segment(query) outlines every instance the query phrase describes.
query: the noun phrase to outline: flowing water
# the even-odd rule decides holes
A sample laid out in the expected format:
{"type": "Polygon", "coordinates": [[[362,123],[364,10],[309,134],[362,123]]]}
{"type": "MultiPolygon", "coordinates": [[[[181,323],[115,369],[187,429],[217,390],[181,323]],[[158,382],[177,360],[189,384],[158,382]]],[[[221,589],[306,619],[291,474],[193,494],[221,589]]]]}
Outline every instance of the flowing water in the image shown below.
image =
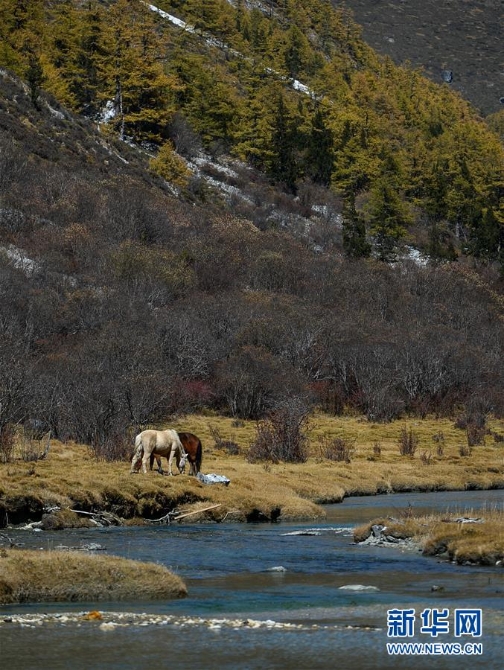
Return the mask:
{"type": "Polygon", "coordinates": [[[185,668],[198,669],[304,669],[457,668],[503,668],[502,635],[504,624],[504,569],[454,565],[410,550],[356,545],[352,541],[352,527],[381,515],[399,516],[401,509],[412,505],[417,512],[439,511],[473,515],[484,506],[503,506],[502,491],[481,492],[409,494],[347,499],[341,504],[327,507],[327,517],[323,522],[248,525],[230,524],[182,525],[66,531],[39,533],[11,529],[8,534],[27,547],[53,548],[59,544],[75,547],[98,543],[105,552],[130,558],[164,563],[185,580],[190,594],[185,600],[162,602],[47,604],[0,607],[0,620],[43,613],[59,614],[59,619],[38,623],[17,621],[0,624],[0,667],[13,670],[101,669],[185,668]],[[386,644],[391,641],[482,643],[483,655],[388,656],[386,644]],[[415,636],[405,640],[388,638],[387,610],[416,610],[415,636]],[[453,637],[454,610],[482,609],[482,636],[453,637]],[[419,615],[426,610],[448,610],[450,630],[435,637],[418,631],[422,623],[419,615]],[[83,622],[75,614],[96,609],[120,625],[83,622]],[[356,585],[375,588],[356,590],[341,588],[356,585]]]}

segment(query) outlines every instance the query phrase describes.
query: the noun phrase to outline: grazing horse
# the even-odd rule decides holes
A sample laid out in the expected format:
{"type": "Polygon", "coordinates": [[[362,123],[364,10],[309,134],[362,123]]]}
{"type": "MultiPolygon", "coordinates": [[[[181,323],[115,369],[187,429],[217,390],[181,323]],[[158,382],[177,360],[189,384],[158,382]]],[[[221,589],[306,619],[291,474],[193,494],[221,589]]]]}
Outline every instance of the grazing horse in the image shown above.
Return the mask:
{"type": "MultiPolygon", "coordinates": [[[[201,469],[202,457],[202,445],[200,439],[192,433],[180,432],[178,434],[180,440],[187,455],[187,460],[190,465],[189,475],[197,476],[201,469]]],[[[152,453],[150,457],[150,468],[152,471],[154,458],[156,458],[159,473],[162,473],[161,461],[161,457],[156,454],[152,453]]]]}
{"type": "Polygon", "coordinates": [[[137,435],[135,439],[135,452],[132,459],[130,473],[135,473],[141,468],[145,475],[147,471],[146,466],[152,455],[167,456],[169,467],[168,475],[173,475],[172,468],[172,461],[175,456],[180,473],[184,469],[187,456],[178,434],[175,430],[168,429],[163,431],[155,430],[146,430],[137,435]]]}

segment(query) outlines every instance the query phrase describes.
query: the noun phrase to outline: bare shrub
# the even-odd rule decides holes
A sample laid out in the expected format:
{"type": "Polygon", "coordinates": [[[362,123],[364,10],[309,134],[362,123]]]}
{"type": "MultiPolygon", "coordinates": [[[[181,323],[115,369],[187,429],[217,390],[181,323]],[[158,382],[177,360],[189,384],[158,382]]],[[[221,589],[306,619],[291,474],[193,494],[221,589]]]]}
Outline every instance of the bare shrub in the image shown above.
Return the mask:
{"type": "Polygon", "coordinates": [[[445,439],[444,435],[442,431],[440,431],[434,435],[432,439],[436,443],[437,447],[436,448],[436,452],[438,457],[442,457],[444,455],[445,439]]]}
{"type": "Polygon", "coordinates": [[[460,456],[466,457],[471,456],[472,452],[472,446],[468,445],[461,444],[459,447],[459,452],[460,456]]]}
{"type": "Polygon", "coordinates": [[[380,458],[382,453],[381,446],[379,442],[375,442],[373,445],[373,454],[375,458],[380,458]]]}
{"type": "Polygon", "coordinates": [[[15,432],[11,424],[6,424],[0,428],[0,462],[5,463],[12,462],[13,458],[15,441],[15,432]]]}
{"type": "Polygon", "coordinates": [[[269,460],[276,463],[280,461],[295,463],[301,463],[306,462],[308,455],[308,439],[306,433],[309,420],[309,412],[303,401],[294,398],[284,401],[272,412],[266,420],[258,422],[256,439],[250,447],[247,459],[250,462],[269,460]]]}
{"type": "Polygon", "coordinates": [[[430,451],[423,451],[420,456],[420,460],[423,465],[430,465],[432,461],[432,455],[430,451]]]}
{"type": "Polygon", "coordinates": [[[492,434],[495,443],[500,443],[504,442],[504,435],[501,434],[494,431],[490,434],[492,434]]]}
{"type": "Polygon", "coordinates": [[[112,433],[101,439],[92,442],[91,447],[94,456],[97,460],[110,462],[115,461],[126,461],[131,458],[132,446],[132,441],[122,433],[112,433]]]}
{"type": "Polygon", "coordinates": [[[405,426],[401,431],[399,439],[399,450],[401,455],[413,457],[415,453],[419,443],[419,438],[410,427],[409,431],[405,426]]]}
{"type": "Polygon", "coordinates": [[[209,429],[215,444],[216,448],[226,451],[230,455],[238,455],[240,452],[240,448],[238,444],[232,440],[227,440],[223,438],[218,428],[210,425],[209,429]]]}
{"type": "Polygon", "coordinates": [[[20,454],[23,461],[28,462],[36,462],[45,459],[49,451],[50,445],[51,432],[50,431],[41,439],[37,439],[38,436],[31,435],[29,429],[28,431],[24,428],[20,438],[20,454]]]}
{"type": "Polygon", "coordinates": [[[469,447],[480,445],[484,445],[485,441],[486,427],[473,423],[467,425],[466,430],[467,442],[469,447]]]}
{"type": "Polygon", "coordinates": [[[468,427],[473,426],[480,429],[486,429],[487,418],[486,413],[482,411],[467,411],[458,417],[455,421],[455,427],[462,430],[467,430],[468,427]]]}
{"type": "Polygon", "coordinates": [[[320,438],[322,453],[324,458],[338,462],[343,462],[350,463],[355,450],[355,444],[356,440],[342,437],[331,438],[325,435],[320,438]]]}

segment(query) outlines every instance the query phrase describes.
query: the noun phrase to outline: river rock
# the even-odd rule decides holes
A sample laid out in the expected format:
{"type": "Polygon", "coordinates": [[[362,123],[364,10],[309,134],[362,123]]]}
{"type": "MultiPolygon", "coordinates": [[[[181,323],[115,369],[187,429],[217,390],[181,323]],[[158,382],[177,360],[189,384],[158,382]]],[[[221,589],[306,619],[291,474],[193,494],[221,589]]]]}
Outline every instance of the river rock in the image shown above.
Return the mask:
{"type": "Polygon", "coordinates": [[[228,487],[230,480],[225,476],[211,473],[209,474],[204,474],[200,472],[197,474],[197,478],[201,483],[209,485],[214,484],[223,484],[228,487]]]}
{"type": "Polygon", "coordinates": [[[351,585],[346,585],[339,587],[339,590],[345,590],[357,592],[374,592],[379,591],[379,588],[375,586],[369,585],[353,584],[349,584],[351,585]]]}

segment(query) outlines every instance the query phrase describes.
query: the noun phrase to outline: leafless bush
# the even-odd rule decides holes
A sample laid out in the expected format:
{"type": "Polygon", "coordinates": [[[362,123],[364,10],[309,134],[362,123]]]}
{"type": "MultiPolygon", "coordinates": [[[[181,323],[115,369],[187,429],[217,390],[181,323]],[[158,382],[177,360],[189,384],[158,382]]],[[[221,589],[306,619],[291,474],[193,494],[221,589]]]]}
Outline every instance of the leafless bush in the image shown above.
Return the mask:
{"type": "Polygon", "coordinates": [[[405,426],[401,431],[399,439],[399,450],[401,455],[413,457],[415,453],[419,443],[419,438],[410,427],[409,431],[405,426]]]}
{"type": "Polygon", "coordinates": [[[355,444],[356,440],[347,438],[340,437],[332,438],[326,435],[325,435],[320,438],[322,452],[322,456],[327,459],[339,462],[343,462],[350,463],[355,450],[355,444]]]}
{"type": "Polygon", "coordinates": [[[283,461],[294,463],[306,462],[308,455],[308,441],[306,431],[309,419],[309,412],[303,401],[296,399],[289,399],[280,404],[269,416],[266,420],[258,422],[256,439],[250,447],[247,458],[249,462],[268,460],[275,462],[283,461]]]}
{"type": "Polygon", "coordinates": [[[420,460],[423,465],[430,465],[432,462],[432,455],[430,451],[423,451],[420,456],[420,460]]]}
{"type": "Polygon", "coordinates": [[[467,425],[466,430],[467,442],[470,447],[481,445],[485,445],[485,435],[487,431],[485,426],[482,426],[472,423],[467,425]]]}
{"type": "Polygon", "coordinates": [[[494,431],[490,434],[492,434],[495,443],[500,443],[504,442],[504,435],[501,434],[496,432],[497,431],[494,431]]]}
{"type": "Polygon", "coordinates": [[[191,127],[188,121],[180,112],[174,115],[168,129],[169,135],[174,144],[177,151],[179,153],[187,158],[192,158],[196,156],[201,152],[202,146],[201,138],[191,127]]]}
{"type": "Polygon", "coordinates": [[[382,452],[380,443],[376,442],[373,445],[373,454],[375,458],[380,458],[382,452]]]}
{"type": "Polygon", "coordinates": [[[238,444],[232,440],[227,440],[223,438],[218,428],[210,425],[209,429],[215,444],[216,448],[226,451],[230,455],[238,455],[240,452],[240,448],[238,444]]]}
{"type": "Polygon", "coordinates": [[[97,460],[110,462],[115,461],[127,461],[131,458],[132,446],[132,442],[123,434],[116,433],[108,435],[104,440],[95,441],[91,445],[92,451],[94,456],[97,460]]]}
{"type": "Polygon", "coordinates": [[[486,427],[487,417],[485,412],[481,411],[467,411],[458,417],[455,422],[455,427],[462,430],[466,430],[468,427],[473,426],[480,429],[485,429],[486,427]]]}
{"type": "Polygon", "coordinates": [[[445,439],[444,435],[442,431],[441,431],[433,435],[433,441],[437,444],[436,451],[438,457],[442,457],[444,455],[445,439]]]}
{"type": "Polygon", "coordinates": [[[0,428],[0,462],[5,463],[10,463],[13,459],[15,440],[15,432],[13,428],[10,424],[6,424],[0,428]]]}
{"type": "Polygon", "coordinates": [[[30,434],[31,433],[24,428],[20,437],[20,454],[23,461],[28,462],[36,462],[45,459],[49,451],[50,445],[50,439],[51,435],[50,431],[41,439],[37,439],[38,436],[34,436],[30,434]]]}

